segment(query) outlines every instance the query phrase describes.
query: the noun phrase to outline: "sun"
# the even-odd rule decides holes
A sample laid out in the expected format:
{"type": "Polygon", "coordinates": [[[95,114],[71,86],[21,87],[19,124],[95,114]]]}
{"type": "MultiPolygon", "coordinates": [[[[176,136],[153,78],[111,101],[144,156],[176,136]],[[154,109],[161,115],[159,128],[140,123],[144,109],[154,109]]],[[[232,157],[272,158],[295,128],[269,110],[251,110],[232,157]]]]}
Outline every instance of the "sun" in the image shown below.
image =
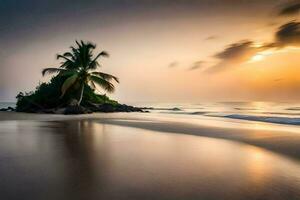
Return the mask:
{"type": "Polygon", "coordinates": [[[255,62],[263,60],[265,56],[260,54],[256,54],[258,55],[254,55],[251,59],[250,61],[255,62]]]}

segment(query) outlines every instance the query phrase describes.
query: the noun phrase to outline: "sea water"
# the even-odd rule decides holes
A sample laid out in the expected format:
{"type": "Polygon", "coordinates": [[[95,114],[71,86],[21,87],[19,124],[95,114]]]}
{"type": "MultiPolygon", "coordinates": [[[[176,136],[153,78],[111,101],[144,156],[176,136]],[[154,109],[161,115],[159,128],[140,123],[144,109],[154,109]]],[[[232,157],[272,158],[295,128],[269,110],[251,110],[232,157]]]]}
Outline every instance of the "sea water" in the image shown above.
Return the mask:
{"type": "Polygon", "coordinates": [[[16,107],[16,103],[12,102],[0,102],[0,109],[3,108],[13,107],[14,109],[16,107]]]}
{"type": "Polygon", "coordinates": [[[143,105],[147,107],[150,112],[169,114],[193,115],[197,115],[215,117],[219,117],[235,119],[244,120],[259,121],[275,123],[284,124],[300,125],[300,103],[280,102],[216,102],[212,103],[184,103],[180,104],[168,103],[158,103],[154,104],[148,103],[149,104],[136,103],[140,106],[143,105]]]}
{"type": "MultiPolygon", "coordinates": [[[[282,124],[300,125],[300,103],[282,102],[221,102],[199,103],[150,103],[140,102],[138,103],[129,103],[129,104],[141,107],[146,107],[146,111],[147,110],[152,113],[169,114],[176,114],[180,115],[184,118],[189,117],[186,115],[195,115],[213,117],[218,117],[235,119],[242,120],[258,121],[282,124]]],[[[0,102],[0,108],[15,107],[17,103],[11,102],[0,102]]]]}

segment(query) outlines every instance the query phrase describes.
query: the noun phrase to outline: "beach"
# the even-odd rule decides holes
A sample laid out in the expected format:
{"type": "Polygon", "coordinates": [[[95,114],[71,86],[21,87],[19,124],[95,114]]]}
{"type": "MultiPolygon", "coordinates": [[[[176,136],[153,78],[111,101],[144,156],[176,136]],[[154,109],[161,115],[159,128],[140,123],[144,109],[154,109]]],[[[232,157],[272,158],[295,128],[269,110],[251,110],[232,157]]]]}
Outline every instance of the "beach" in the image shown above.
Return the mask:
{"type": "Polygon", "coordinates": [[[2,2],[0,9],[2,23],[0,56],[1,60],[0,77],[0,200],[300,200],[300,34],[300,0],[196,0],[148,0],[50,1],[15,0],[2,2]]]}
{"type": "Polygon", "coordinates": [[[0,137],[0,175],[2,180],[0,184],[0,193],[1,199],[21,199],[24,195],[29,199],[171,199],[292,199],[299,199],[300,177],[300,132],[298,126],[275,124],[232,119],[202,116],[167,115],[160,113],[101,113],[85,115],[56,115],[1,112],[0,117],[1,124],[0,137]]]}

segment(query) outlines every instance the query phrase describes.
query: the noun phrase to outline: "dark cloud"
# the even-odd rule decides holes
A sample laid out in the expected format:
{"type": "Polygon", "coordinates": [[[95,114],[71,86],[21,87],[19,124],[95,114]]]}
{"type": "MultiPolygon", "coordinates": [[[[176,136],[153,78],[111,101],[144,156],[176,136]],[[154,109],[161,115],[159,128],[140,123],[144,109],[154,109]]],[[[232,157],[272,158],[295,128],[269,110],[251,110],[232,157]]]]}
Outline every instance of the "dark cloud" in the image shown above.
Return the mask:
{"type": "Polygon", "coordinates": [[[289,46],[293,46],[300,47],[300,22],[294,21],[285,24],[279,27],[275,34],[275,41],[270,43],[265,44],[259,47],[254,45],[254,41],[246,40],[240,42],[234,43],[225,48],[224,50],[213,56],[220,61],[215,65],[207,69],[208,72],[214,72],[222,70],[232,66],[236,66],[240,64],[250,60],[254,56],[260,52],[265,50],[272,49],[276,49],[283,48],[289,46]]]}
{"type": "Polygon", "coordinates": [[[295,1],[295,2],[287,4],[285,4],[281,10],[280,9],[279,15],[284,16],[288,16],[295,15],[299,14],[300,10],[300,1],[295,1]]]}
{"type": "Polygon", "coordinates": [[[265,47],[259,47],[255,46],[253,41],[248,40],[245,40],[232,44],[228,46],[222,51],[214,55],[215,58],[219,59],[219,62],[205,71],[210,72],[215,72],[219,71],[224,70],[233,66],[237,66],[245,62],[250,60],[253,56],[267,48],[265,47]]]}
{"type": "Polygon", "coordinates": [[[168,68],[174,68],[178,66],[180,64],[176,61],[171,62],[168,66],[168,68]]]}
{"type": "Polygon", "coordinates": [[[261,50],[261,48],[255,47],[253,42],[249,40],[245,40],[237,43],[234,43],[230,45],[221,52],[218,53],[214,56],[217,58],[222,60],[231,61],[237,61],[239,62],[247,60],[251,57],[255,55],[257,52],[261,50]]]}
{"type": "Polygon", "coordinates": [[[190,68],[187,70],[191,71],[199,69],[203,67],[204,61],[196,61],[198,62],[194,62],[190,68]]]}
{"type": "Polygon", "coordinates": [[[287,46],[300,46],[300,22],[294,21],[281,25],[275,35],[276,40],[274,44],[274,46],[282,47],[287,46]]]}

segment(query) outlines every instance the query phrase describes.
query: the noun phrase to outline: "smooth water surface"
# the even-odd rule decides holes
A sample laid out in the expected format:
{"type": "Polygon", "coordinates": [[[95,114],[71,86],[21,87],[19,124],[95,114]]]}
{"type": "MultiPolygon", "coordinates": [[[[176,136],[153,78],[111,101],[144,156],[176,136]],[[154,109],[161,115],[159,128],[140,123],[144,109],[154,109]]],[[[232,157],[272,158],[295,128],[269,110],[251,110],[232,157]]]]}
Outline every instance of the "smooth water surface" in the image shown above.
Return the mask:
{"type": "Polygon", "coordinates": [[[227,140],[218,139],[187,135],[159,132],[133,128],[102,124],[94,121],[83,121],[57,122],[18,122],[14,121],[0,122],[0,199],[86,199],[112,199],[125,200],[145,199],[154,200],[158,199],[169,200],[179,199],[186,200],[202,199],[229,200],[248,199],[279,200],[284,199],[289,200],[300,199],[300,162],[296,160],[253,146],[227,140]]]}

